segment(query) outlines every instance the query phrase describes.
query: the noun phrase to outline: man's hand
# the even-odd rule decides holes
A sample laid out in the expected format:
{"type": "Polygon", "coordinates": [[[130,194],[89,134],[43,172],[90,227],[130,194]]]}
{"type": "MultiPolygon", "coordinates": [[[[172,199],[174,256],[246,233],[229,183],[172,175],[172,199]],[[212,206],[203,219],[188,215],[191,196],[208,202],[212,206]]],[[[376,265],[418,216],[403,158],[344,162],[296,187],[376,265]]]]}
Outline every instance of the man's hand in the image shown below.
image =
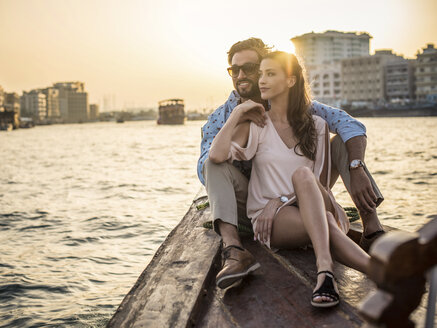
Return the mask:
{"type": "Polygon", "coordinates": [[[254,240],[258,240],[262,242],[267,243],[270,239],[272,229],[272,225],[275,214],[277,210],[282,204],[278,198],[270,200],[265,207],[257,219],[256,228],[254,232],[254,240]]]}
{"type": "Polygon", "coordinates": [[[371,213],[376,210],[376,202],[377,198],[374,192],[370,181],[368,177],[365,172],[363,166],[358,168],[350,170],[350,179],[351,195],[352,199],[359,210],[359,211],[371,213]]]}
{"type": "Polygon", "coordinates": [[[265,111],[264,106],[258,103],[251,100],[248,100],[243,103],[239,105],[235,108],[233,112],[238,108],[238,110],[241,111],[237,125],[247,121],[251,121],[260,127],[264,127],[266,124],[266,115],[265,111]]]}

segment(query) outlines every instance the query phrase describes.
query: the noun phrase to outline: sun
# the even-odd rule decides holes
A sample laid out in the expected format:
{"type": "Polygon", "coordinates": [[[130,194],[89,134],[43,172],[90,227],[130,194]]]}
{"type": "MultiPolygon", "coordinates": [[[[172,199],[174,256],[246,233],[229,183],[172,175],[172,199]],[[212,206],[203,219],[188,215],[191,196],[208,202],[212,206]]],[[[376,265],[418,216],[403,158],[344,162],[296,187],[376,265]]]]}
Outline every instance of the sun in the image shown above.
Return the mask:
{"type": "Polygon", "coordinates": [[[276,40],[272,42],[273,50],[278,50],[287,52],[293,54],[295,54],[295,48],[293,43],[289,40],[276,40]]]}

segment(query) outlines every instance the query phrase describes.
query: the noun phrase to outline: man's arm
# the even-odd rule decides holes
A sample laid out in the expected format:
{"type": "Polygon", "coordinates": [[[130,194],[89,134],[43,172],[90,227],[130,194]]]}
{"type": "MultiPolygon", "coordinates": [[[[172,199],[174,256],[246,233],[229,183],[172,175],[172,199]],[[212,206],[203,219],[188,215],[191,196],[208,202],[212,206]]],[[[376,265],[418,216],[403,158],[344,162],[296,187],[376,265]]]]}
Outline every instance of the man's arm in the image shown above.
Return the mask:
{"type": "MultiPolygon", "coordinates": [[[[349,164],[353,159],[358,159],[364,161],[366,147],[367,143],[365,126],[360,122],[342,110],[322,104],[316,101],[312,101],[312,108],[313,114],[320,116],[327,122],[331,133],[339,134],[346,146],[348,154],[349,164]]],[[[352,199],[360,211],[369,212],[374,211],[375,207],[376,196],[373,191],[370,180],[365,172],[363,166],[350,171],[350,184],[351,188],[350,192],[352,199]]]]}
{"type": "Polygon", "coordinates": [[[323,104],[316,101],[312,101],[311,108],[313,114],[319,116],[325,120],[328,124],[330,132],[339,135],[345,144],[349,139],[358,136],[366,136],[366,127],[360,122],[346,112],[340,109],[323,104]]]}
{"type": "MultiPolygon", "coordinates": [[[[376,206],[376,196],[374,192],[370,181],[362,166],[351,170],[350,171],[350,180],[351,196],[354,202],[360,211],[374,212],[376,206]]],[[[353,159],[358,159],[364,161],[365,152],[367,141],[365,136],[357,136],[350,139],[346,142],[346,146],[348,154],[349,164],[353,159]]]]}
{"type": "Polygon", "coordinates": [[[213,140],[215,136],[222,126],[221,121],[221,117],[224,117],[223,112],[225,109],[223,105],[222,105],[208,117],[208,121],[205,124],[201,129],[201,135],[202,139],[200,147],[200,156],[198,160],[197,167],[197,174],[200,181],[205,186],[205,181],[203,175],[203,167],[204,163],[208,157],[210,148],[213,140]]]}

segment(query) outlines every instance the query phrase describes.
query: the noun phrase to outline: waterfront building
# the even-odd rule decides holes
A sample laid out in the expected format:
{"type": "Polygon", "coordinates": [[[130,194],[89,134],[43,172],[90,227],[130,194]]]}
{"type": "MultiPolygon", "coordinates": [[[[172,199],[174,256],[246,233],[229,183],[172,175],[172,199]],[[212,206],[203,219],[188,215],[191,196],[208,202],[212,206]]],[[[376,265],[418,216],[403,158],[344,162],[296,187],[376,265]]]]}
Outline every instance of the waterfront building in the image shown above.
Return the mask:
{"type": "Polygon", "coordinates": [[[344,58],[357,57],[364,56],[369,54],[369,42],[372,37],[371,35],[365,32],[343,32],[330,30],[323,33],[316,33],[312,32],[291,38],[298,56],[303,59],[305,66],[327,64],[338,61],[344,58]]]}
{"type": "Polygon", "coordinates": [[[59,89],[63,89],[76,92],[85,92],[85,87],[83,82],[75,81],[71,82],[58,82],[53,84],[53,87],[59,89]]]}
{"type": "Polygon", "coordinates": [[[46,97],[46,115],[48,119],[55,119],[60,117],[59,100],[59,90],[53,87],[49,87],[47,88],[41,89],[41,91],[46,97]]]}
{"type": "Polygon", "coordinates": [[[343,32],[330,30],[323,33],[315,33],[313,32],[291,38],[295,47],[296,53],[306,68],[308,80],[311,87],[313,97],[317,100],[330,105],[336,106],[340,106],[342,98],[342,79],[341,60],[345,58],[369,56],[369,42],[372,37],[368,33],[362,32],[343,32]]]}
{"type": "Polygon", "coordinates": [[[415,60],[410,60],[404,59],[399,61],[391,62],[387,63],[385,67],[385,80],[386,100],[393,103],[400,102],[404,102],[402,103],[413,101],[415,97],[414,88],[415,90],[414,81],[415,60]]]}
{"type": "Polygon", "coordinates": [[[24,91],[20,99],[21,107],[23,116],[29,116],[33,118],[37,121],[42,121],[47,119],[47,114],[46,95],[39,90],[32,90],[29,92],[24,91]]]}
{"type": "Polygon", "coordinates": [[[3,95],[3,105],[4,113],[8,112],[7,118],[8,122],[5,123],[10,123],[12,124],[14,129],[19,127],[20,109],[20,98],[18,94],[16,93],[8,93],[4,92],[3,95]],[[9,113],[14,113],[12,114],[9,113]]]}
{"type": "Polygon", "coordinates": [[[66,121],[74,123],[87,121],[89,116],[88,99],[88,95],[85,91],[84,82],[73,81],[75,82],[59,82],[54,84],[53,87],[59,90],[59,109],[61,117],[66,121]]]}
{"type": "Polygon", "coordinates": [[[4,90],[0,85],[0,111],[4,111],[4,90]]]}
{"type": "Polygon", "coordinates": [[[416,77],[416,97],[418,101],[423,102],[428,101],[437,102],[437,50],[434,46],[434,44],[427,44],[427,48],[423,48],[422,52],[418,51],[417,56],[415,73],[416,77]]]}
{"type": "Polygon", "coordinates": [[[85,92],[69,92],[68,97],[68,122],[77,122],[79,123],[87,121],[89,116],[88,101],[88,94],[85,92]]]}
{"type": "Polygon", "coordinates": [[[341,82],[341,63],[337,62],[336,63],[326,64],[314,66],[311,70],[307,72],[308,78],[310,82],[311,89],[312,95],[315,99],[323,103],[328,104],[334,106],[340,106],[341,101],[342,97],[341,82]]]}
{"type": "Polygon", "coordinates": [[[375,55],[352,58],[346,58],[341,61],[342,87],[342,95],[344,102],[351,104],[355,103],[359,103],[364,106],[370,106],[381,105],[385,103],[386,99],[385,66],[390,63],[404,61],[403,57],[395,55],[391,50],[376,50],[375,55]]]}
{"type": "Polygon", "coordinates": [[[89,116],[90,120],[97,120],[99,116],[99,105],[97,104],[90,104],[90,114],[89,116]]]}
{"type": "Polygon", "coordinates": [[[3,105],[5,110],[8,111],[13,111],[20,115],[20,98],[18,94],[16,93],[6,93],[5,91],[4,96],[3,105]]]}

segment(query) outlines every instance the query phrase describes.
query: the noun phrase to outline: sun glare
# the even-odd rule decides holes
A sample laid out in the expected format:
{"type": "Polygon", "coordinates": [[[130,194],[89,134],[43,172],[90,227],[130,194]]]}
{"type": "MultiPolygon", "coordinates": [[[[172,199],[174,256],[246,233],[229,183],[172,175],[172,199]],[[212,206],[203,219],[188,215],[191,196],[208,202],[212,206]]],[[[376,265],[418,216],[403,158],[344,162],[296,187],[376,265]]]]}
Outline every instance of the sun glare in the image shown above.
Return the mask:
{"type": "Polygon", "coordinates": [[[290,40],[273,40],[271,44],[269,45],[273,46],[273,50],[277,50],[284,51],[290,53],[295,54],[295,48],[293,44],[290,40]]]}

